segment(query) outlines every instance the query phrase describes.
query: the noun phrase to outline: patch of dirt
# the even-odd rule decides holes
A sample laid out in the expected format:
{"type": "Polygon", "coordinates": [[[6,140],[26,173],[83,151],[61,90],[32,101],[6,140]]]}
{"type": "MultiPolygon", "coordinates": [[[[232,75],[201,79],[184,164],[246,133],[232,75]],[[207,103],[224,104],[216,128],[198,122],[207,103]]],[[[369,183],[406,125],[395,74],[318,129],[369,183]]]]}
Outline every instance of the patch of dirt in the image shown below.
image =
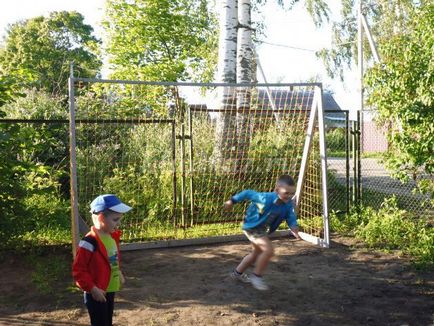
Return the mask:
{"type": "MultiPolygon", "coordinates": [[[[369,251],[345,238],[335,238],[330,249],[322,249],[305,242],[286,239],[273,239],[276,254],[267,271],[266,280],[272,290],[263,292],[257,291],[248,284],[238,283],[229,278],[229,273],[250,249],[248,242],[239,242],[217,245],[123,252],[123,267],[127,282],[124,289],[116,296],[114,325],[327,325],[413,325],[434,326],[434,273],[415,271],[406,260],[396,255],[369,251]]],[[[31,280],[32,267],[19,257],[10,256],[2,261],[0,267],[0,325],[89,325],[88,316],[82,301],[82,293],[65,290],[72,282],[69,274],[54,282],[52,293],[42,293],[31,280]]],[[[70,264],[70,255],[63,253],[50,253],[61,256],[66,264],[70,264]]]]}

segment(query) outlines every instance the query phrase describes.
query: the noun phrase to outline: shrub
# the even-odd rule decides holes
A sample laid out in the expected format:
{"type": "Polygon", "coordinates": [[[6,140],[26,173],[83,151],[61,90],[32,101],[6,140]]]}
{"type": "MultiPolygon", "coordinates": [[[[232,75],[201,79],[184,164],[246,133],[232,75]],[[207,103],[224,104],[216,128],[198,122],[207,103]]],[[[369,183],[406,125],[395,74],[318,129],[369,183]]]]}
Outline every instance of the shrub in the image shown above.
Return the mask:
{"type": "Polygon", "coordinates": [[[362,240],[371,248],[377,248],[389,250],[400,250],[404,253],[412,256],[417,266],[426,268],[430,266],[434,266],[434,230],[428,217],[416,217],[404,210],[398,208],[397,198],[393,197],[384,200],[381,208],[377,211],[370,207],[357,207],[352,209],[349,214],[340,217],[335,214],[331,214],[331,228],[335,231],[344,234],[353,235],[362,240]]]}

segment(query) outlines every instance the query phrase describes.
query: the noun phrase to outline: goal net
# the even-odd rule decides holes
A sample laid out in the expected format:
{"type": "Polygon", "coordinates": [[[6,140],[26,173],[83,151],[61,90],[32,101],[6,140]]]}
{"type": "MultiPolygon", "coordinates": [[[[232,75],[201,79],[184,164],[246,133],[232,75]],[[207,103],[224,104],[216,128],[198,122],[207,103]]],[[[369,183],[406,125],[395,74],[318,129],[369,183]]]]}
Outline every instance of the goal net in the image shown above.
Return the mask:
{"type": "Polygon", "coordinates": [[[78,240],[80,220],[90,225],[89,203],[100,193],[114,193],[134,208],[122,220],[123,241],[132,242],[194,238],[238,234],[247,203],[236,206],[232,212],[223,212],[223,202],[242,189],[253,189],[260,192],[273,191],[277,177],[282,174],[292,175],[298,184],[296,198],[298,217],[303,239],[325,246],[329,246],[326,175],[325,171],[326,163],[321,86],[317,84],[264,84],[246,85],[170,83],[97,80],[72,78],[70,82],[71,189],[73,225],[73,233],[78,240]]]}

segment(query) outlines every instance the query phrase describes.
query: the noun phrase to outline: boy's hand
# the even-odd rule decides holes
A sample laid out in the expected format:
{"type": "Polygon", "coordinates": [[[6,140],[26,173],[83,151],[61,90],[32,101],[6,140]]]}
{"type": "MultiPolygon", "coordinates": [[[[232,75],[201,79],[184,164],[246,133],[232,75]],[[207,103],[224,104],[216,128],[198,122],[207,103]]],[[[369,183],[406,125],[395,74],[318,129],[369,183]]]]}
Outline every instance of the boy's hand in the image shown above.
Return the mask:
{"type": "Polygon", "coordinates": [[[224,210],[226,211],[230,211],[232,208],[234,204],[233,204],[232,200],[229,200],[225,202],[224,205],[224,210]]]}
{"type": "Polygon", "coordinates": [[[120,272],[120,281],[121,285],[124,285],[125,283],[125,278],[122,272],[120,272]]]}
{"type": "Polygon", "coordinates": [[[94,300],[100,302],[106,302],[106,298],[105,296],[106,292],[103,290],[95,286],[91,289],[91,294],[94,300]]]}

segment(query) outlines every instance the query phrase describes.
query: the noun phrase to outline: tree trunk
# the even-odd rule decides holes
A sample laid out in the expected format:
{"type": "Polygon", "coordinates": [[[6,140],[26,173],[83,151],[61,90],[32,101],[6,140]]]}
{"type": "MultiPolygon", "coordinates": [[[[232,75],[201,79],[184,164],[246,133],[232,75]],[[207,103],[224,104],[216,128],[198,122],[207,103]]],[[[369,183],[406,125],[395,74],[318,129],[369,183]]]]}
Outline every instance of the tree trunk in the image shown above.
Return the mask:
{"type": "MultiPolygon", "coordinates": [[[[217,78],[217,82],[228,83],[236,83],[236,67],[237,63],[236,59],[237,49],[237,4],[236,0],[219,0],[220,8],[220,27],[217,78]]],[[[223,164],[233,156],[232,153],[235,148],[236,134],[235,116],[236,112],[236,96],[234,87],[219,87],[217,91],[219,107],[223,112],[218,113],[216,124],[216,143],[214,151],[214,162],[219,166],[225,168],[228,164],[223,164]]]]}
{"type": "MultiPolygon", "coordinates": [[[[238,36],[237,59],[237,83],[248,83],[252,82],[253,45],[252,41],[251,18],[251,0],[238,0],[238,36]]],[[[251,93],[250,87],[242,87],[237,89],[237,117],[236,115],[238,149],[237,154],[237,171],[241,173],[244,169],[248,152],[250,140],[250,125],[249,116],[251,93]]]]}

